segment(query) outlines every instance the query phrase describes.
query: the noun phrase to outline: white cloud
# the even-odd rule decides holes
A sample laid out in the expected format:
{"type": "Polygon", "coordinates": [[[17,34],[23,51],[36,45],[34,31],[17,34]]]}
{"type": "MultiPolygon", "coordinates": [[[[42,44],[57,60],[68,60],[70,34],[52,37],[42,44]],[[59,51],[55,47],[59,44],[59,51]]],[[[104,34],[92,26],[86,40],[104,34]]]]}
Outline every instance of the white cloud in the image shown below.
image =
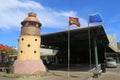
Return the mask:
{"type": "MultiPolygon", "coordinates": [[[[27,13],[31,11],[35,11],[37,14],[39,19],[43,26],[48,27],[58,27],[58,26],[62,28],[66,27],[68,24],[68,16],[77,16],[77,13],[73,11],[56,11],[50,8],[44,6],[39,3],[34,1],[35,0],[2,0],[0,3],[0,28],[6,28],[4,29],[9,28],[7,29],[12,28],[20,28],[21,26],[20,24],[22,20],[26,17],[27,17],[27,13]]],[[[86,22],[84,19],[80,18],[80,20],[83,26],[84,24],[85,26],[86,22]]]]}

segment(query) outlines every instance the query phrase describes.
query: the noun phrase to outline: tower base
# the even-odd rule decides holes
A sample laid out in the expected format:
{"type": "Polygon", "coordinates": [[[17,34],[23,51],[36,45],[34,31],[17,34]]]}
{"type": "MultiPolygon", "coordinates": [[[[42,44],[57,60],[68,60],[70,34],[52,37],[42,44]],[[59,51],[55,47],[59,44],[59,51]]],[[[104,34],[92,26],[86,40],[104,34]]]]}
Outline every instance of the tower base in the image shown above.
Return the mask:
{"type": "Polygon", "coordinates": [[[14,73],[23,74],[32,74],[38,71],[46,72],[46,68],[43,63],[41,59],[39,60],[16,60],[14,64],[14,73]]]}

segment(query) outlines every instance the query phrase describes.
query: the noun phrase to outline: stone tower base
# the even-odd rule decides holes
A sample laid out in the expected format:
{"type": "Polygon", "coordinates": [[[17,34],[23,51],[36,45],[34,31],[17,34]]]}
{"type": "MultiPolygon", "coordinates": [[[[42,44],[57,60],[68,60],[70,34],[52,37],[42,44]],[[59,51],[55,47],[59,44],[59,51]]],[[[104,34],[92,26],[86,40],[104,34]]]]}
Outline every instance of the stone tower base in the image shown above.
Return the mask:
{"type": "Polygon", "coordinates": [[[23,74],[27,73],[25,74],[31,74],[36,72],[37,71],[41,71],[46,72],[46,68],[43,63],[41,59],[39,60],[16,60],[14,64],[14,73],[23,74]]]}

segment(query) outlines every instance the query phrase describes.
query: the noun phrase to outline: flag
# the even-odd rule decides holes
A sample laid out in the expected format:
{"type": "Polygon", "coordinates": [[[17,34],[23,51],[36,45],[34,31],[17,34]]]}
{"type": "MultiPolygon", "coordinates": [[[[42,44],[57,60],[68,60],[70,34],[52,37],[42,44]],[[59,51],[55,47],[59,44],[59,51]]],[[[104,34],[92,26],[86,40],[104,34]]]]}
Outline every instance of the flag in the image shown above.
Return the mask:
{"type": "Polygon", "coordinates": [[[94,15],[89,15],[89,23],[96,23],[103,22],[103,18],[99,15],[101,14],[92,14],[94,15]]]}
{"type": "Polygon", "coordinates": [[[75,26],[80,27],[80,25],[79,18],[71,17],[69,17],[69,26],[73,25],[77,25],[75,26]]]}

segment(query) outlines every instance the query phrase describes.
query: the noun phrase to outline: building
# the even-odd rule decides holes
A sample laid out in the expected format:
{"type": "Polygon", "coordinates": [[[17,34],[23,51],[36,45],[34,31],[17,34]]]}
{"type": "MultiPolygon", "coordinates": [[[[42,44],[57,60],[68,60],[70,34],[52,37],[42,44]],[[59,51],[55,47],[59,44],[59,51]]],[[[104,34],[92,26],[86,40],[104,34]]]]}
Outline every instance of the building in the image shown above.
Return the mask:
{"type": "Polygon", "coordinates": [[[17,59],[14,64],[14,73],[23,73],[32,74],[38,71],[41,71],[46,72],[46,69],[41,59],[40,58],[40,49],[41,41],[40,30],[41,24],[37,18],[36,19],[36,14],[34,12],[30,12],[32,13],[29,13],[27,18],[26,18],[21,22],[22,26],[21,30],[21,34],[18,40],[19,43],[18,48],[18,52],[17,59]]]}
{"type": "Polygon", "coordinates": [[[44,62],[45,65],[54,64],[58,64],[57,56],[56,55],[58,52],[58,50],[52,49],[41,48],[41,53],[40,51],[41,57],[41,58],[44,62]]]}
{"type": "Polygon", "coordinates": [[[106,53],[106,57],[114,57],[112,58],[116,59],[116,60],[119,64],[120,60],[120,55],[119,42],[116,42],[116,35],[114,34],[107,34],[108,40],[109,40],[108,51],[106,53]]]}
{"type": "MultiPolygon", "coordinates": [[[[109,52],[115,53],[116,49],[118,52],[117,48],[116,43],[112,44],[105,31],[103,25],[92,25],[94,26],[80,28],[70,29],[70,63],[73,64],[90,64],[88,63],[95,64],[97,59],[98,64],[103,63],[104,63],[106,58],[106,54],[107,52],[111,53],[109,52]],[[114,48],[110,46],[114,46],[116,48],[114,48]],[[87,32],[90,31],[90,33],[87,32]]],[[[56,49],[56,48],[60,51],[54,56],[57,56],[58,63],[61,64],[67,64],[68,62],[68,30],[64,30],[66,31],[62,31],[51,33],[41,35],[42,42],[41,43],[41,44],[46,46],[46,48],[50,48],[48,47],[49,45],[51,49],[56,49]]]]}

